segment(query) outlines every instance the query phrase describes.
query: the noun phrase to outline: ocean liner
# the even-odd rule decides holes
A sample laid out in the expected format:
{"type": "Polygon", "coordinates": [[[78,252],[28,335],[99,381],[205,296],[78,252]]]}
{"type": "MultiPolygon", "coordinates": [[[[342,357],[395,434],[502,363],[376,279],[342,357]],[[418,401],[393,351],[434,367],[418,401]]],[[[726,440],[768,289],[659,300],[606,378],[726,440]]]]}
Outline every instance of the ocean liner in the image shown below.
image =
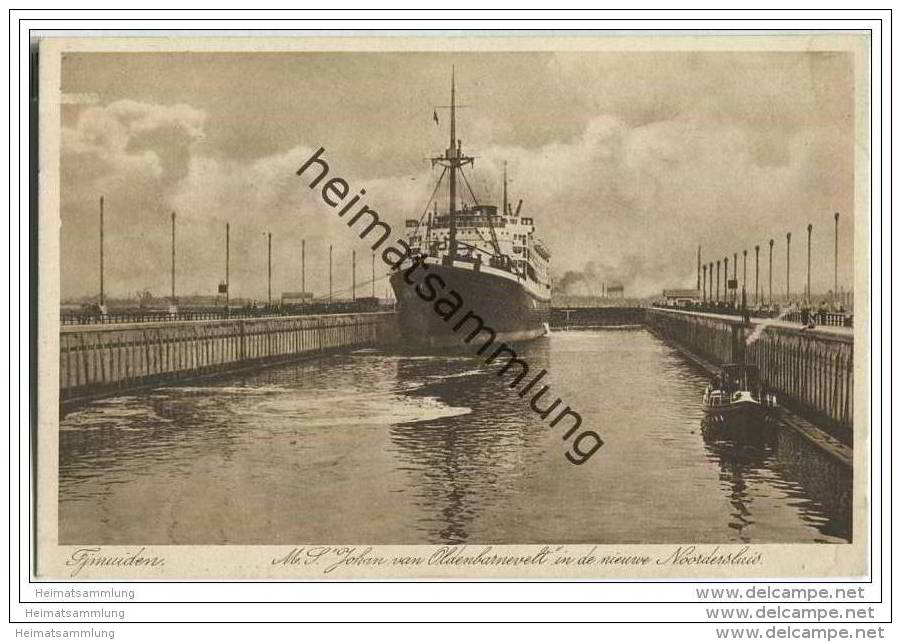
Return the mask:
{"type": "Polygon", "coordinates": [[[433,166],[443,168],[421,218],[406,220],[407,239],[412,255],[389,277],[397,302],[399,330],[406,343],[414,347],[439,348],[462,346],[469,330],[456,332],[456,319],[447,320],[439,314],[431,300],[424,299],[404,276],[408,269],[418,261],[422,264],[420,273],[434,275],[444,284],[443,293],[455,291],[463,301],[467,310],[478,316],[495,334],[497,342],[513,343],[534,339],[547,333],[551,293],[549,270],[550,252],[535,235],[535,219],[521,215],[522,199],[514,207],[508,203],[506,165],[503,180],[503,201],[500,207],[479,202],[463,169],[473,165],[474,158],[463,153],[462,142],[456,138],[456,100],[454,75],[452,70],[449,144],[443,155],[431,159],[433,166]],[[435,198],[445,180],[447,187],[447,210],[440,211],[435,198]],[[468,199],[457,195],[461,184],[467,188],[468,199]]]}

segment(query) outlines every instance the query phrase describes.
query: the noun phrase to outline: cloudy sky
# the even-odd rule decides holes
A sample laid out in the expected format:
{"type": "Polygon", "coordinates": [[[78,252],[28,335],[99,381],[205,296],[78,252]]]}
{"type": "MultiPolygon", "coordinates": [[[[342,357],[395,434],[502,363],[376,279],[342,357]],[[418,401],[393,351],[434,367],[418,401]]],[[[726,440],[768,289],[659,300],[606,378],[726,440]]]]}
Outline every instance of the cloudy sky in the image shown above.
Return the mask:
{"type": "Polygon", "coordinates": [[[197,53],[65,54],[62,69],[62,157],[61,162],[62,296],[97,294],[98,198],[106,196],[107,295],[123,296],[145,288],[160,296],[169,291],[169,215],[178,216],[178,293],[212,293],[224,275],[224,223],[232,223],[232,296],[266,298],[266,232],[273,233],[273,294],[300,289],[300,239],[307,242],[307,289],[327,293],[328,244],[334,244],[336,291],[350,287],[350,251],[357,248],[359,281],[369,278],[368,250],[294,173],[317,147],[324,146],[333,174],[343,176],[355,191],[365,187],[370,204],[399,231],[405,218],[419,218],[432,189],[433,171],[426,160],[446,147],[446,115],[439,108],[440,128],[432,120],[433,107],[448,103],[450,67],[456,65],[460,111],[458,133],[467,151],[477,157],[471,184],[482,202],[500,199],[502,162],[509,161],[511,199],[524,199],[523,214],[531,216],[553,253],[554,273],[587,272],[599,281],[623,281],[629,295],[655,294],[663,287],[694,287],[697,245],[702,245],[704,262],[748,249],[776,238],[774,289],[784,290],[785,232],[792,231],[792,290],[801,290],[806,274],[806,225],[813,222],[813,290],[824,291],[832,286],[833,211],[841,211],[840,283],[850,285],[853,187],[853,73],[851,56],[843,53],[364,53],[197,53]]]}

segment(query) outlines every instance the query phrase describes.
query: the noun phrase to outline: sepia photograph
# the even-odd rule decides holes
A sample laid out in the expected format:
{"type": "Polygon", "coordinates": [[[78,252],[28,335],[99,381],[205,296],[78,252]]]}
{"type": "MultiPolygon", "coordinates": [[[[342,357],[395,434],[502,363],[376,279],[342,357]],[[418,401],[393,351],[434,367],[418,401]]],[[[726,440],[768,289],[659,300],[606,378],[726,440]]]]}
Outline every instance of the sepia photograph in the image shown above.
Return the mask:
{"type": "Polygon", "coordinates": [[[868,35],[709,35],[363,38],[48,38],[40,47],[41,267],[38,573],[56,577],[485,577],[860,576],[865,572],[868,504],[866,371],[869,309],[869,44],[868,35]]]}

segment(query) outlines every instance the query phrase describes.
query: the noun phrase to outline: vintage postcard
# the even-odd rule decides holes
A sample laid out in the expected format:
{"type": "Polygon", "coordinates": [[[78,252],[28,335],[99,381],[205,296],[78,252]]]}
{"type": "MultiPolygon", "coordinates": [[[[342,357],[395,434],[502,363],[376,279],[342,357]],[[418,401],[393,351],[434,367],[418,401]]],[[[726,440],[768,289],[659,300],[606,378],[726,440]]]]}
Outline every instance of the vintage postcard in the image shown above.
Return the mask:
{"type": "Polygon", "coordinates": [[[865,578],[869,572],[869,414],[870,40],[866,33],[645,34],[487,33],[466,37],[438,33],[414,36],[345,34],[219,38],[45,38],[39,45],[39,409],[37,442],[36,577],[68,580],[217,578],[350,579],[865,578]]]}

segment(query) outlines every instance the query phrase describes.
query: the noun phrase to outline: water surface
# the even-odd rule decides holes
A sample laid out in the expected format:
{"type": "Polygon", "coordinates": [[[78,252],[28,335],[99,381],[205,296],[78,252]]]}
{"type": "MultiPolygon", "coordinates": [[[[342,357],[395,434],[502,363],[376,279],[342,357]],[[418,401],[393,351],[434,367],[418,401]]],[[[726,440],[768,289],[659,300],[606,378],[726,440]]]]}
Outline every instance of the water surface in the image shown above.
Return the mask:
{"type": "Polygon", "coordinates": [[[409,355],[370,350],[260,370],[255,373],[106,399],[72,412],[60,421],[60,542],[68,544],[329,544],[526,543],[841,542],[847,537],[840,520],[809,495],[802,480],[781,464],[776,447],[747,448],[702,439],[700,398],[707,380],[673,349],[644,330],[556,332],[519,350],[534,372],[546,367],[551,394],[582,414],[584,427],[599,432],[606,444],[584,465],[576,466],[565,460],[564,426],[550,427],[495,375],[497,368],[463,355],[409,355]]]}

